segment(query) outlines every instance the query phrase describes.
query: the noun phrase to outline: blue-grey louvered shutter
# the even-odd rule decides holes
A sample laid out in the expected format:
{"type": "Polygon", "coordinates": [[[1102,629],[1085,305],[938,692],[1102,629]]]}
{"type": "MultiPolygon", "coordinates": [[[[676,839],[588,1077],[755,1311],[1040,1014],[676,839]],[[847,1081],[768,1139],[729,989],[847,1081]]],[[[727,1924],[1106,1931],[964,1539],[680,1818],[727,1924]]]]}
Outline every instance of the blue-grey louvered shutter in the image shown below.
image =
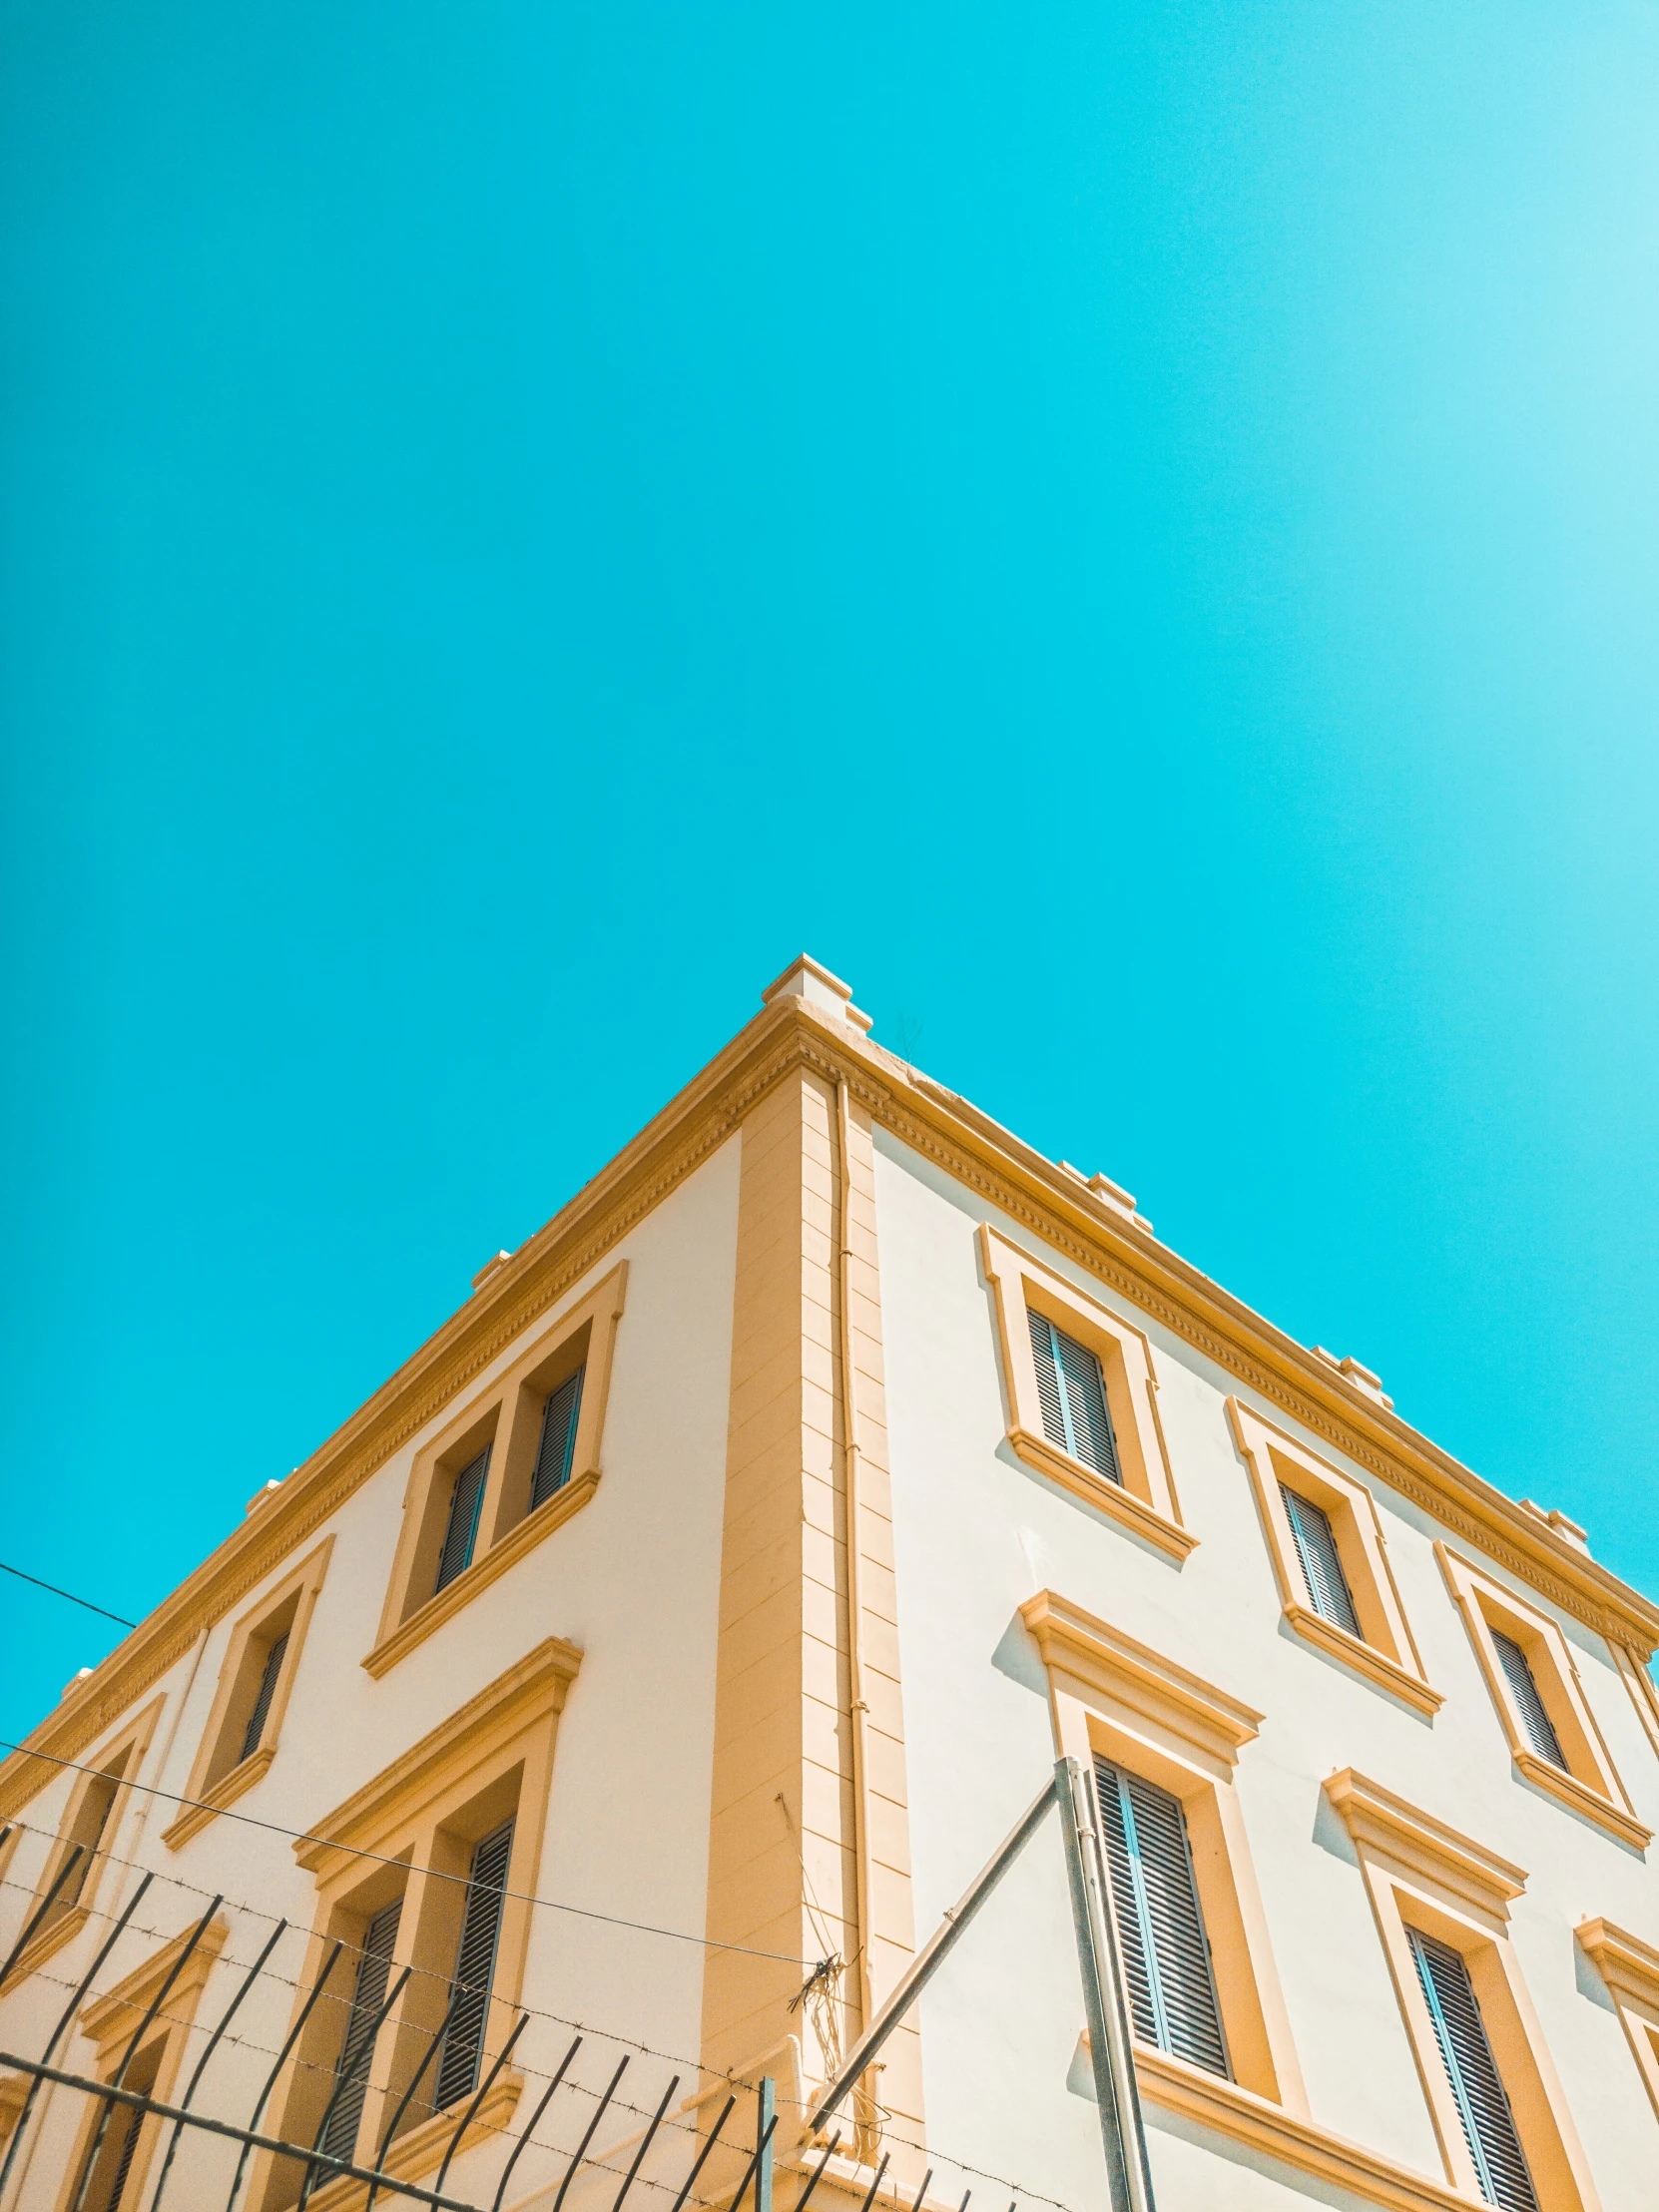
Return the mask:
{"type": "Polygon", "coordinates": [[[266,1727],[275,1690],[288,1643],[288,1633],[284,1632],[274,1641],[266,1657],[259,1688],[243,1741],[241,1758],[246,1760],[258,1750],[266,1727]]]}
{"type": "Polygon", "coordinates": [[[1100,1363],[1092,1352],[1060,1331],[1047,1318],[1027,1309],[1044,1428],[1048,1440],[1116,1484],[1122,1480],[1100,1363]]]}
{"type": "Polygon", "coordinates": [[[1340,1556],[1331,1519],[1320,1506],[1281,1483],[1280,1489],[1313,1611],[1358,1638],[1363,1633],[1340,1556]]]}
{"type": "Polygon", "coordinates": [[[104,2198],[105,2212],[120,2212],[145,2114],[138,2107],[117,2107],[117,2124],[125,2123],[119,2154],[108,2192],[104,2198]]]}
{"type": "Polygon", "coordinates": [[[1415,1929],[1406,1929],[1417,1973],[1483,2198],[1502,2212],[1538,2212],[1537,2200],[1506,2093],[1495,2064],[1465,1960],[1455,1949],[1415,1929]]]}
{"type": "Polygon", "coordinates": [[[1566,1772],[1570,1771],[1525,1653],[1515,1641],[1496,1629],[1490,1629],[1492,1642],[1521,1719],[1524,1732],[1534,1754],[1566,1772]]]}
{"type": "Polygon", "coordinates": [[[544,1409],[538,1454],[532,1482],[530,1507],[532,1511],[566,1484],[570,1476],[585,1369],[580,1369],[548,1396],[544,1409]]]}
{"type": "Polygon", "coordinates": [[[373,2056],[375,2018],[385,2000],[402,1904],[400,1898],[376,1914],[367,1925],[358,1958],[352,1997],[336,2069],[336,2092],[315,2146],[331,2157],[352,2158],[373,2056]]]}
{"type": "Polygon", "coordinates": [[[435,2095],[436,2109],[443,2109],[475,2089],[481,2057],[513,1836],[513,1824],[509,1822],[478,1843],[473,1855],[451,1994],[453,2008],[445,2036],[435,2095]]]}
{"type": "Polygon", "coordinates": [[[456,1474],[450,1502],[449,1514],[435,1582],[435,1591],[440,1591],[471,1563],[490,1459],[490,1446],[486,1448],[456,1474]]]}
{"type": "Polygon", "coordinates": [[[1095,1775],[1114,1904],[1122,1941],[1135,2029],[1144,2041],[1229,2079],[1231,2075],[1182,1807],[1172,1794],[1106,1760],[1096,1760],[1095,1775]]]}

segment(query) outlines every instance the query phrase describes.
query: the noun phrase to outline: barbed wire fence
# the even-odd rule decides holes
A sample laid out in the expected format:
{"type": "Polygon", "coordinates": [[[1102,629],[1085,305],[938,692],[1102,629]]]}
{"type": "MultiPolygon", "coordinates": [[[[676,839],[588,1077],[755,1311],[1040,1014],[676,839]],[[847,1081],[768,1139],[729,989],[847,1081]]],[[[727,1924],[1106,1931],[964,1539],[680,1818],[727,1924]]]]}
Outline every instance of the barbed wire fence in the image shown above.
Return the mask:
{"type": "MultiPolygon", "coordinates": [[[[410,1963],[400,1969],[365,2019],[347,1996],[363,1947],[336,1938],[305,1982],[300,1968],[311,1930],[96,1847],[69,1850],[44,1896],[3,1878],[0,1893],[24,1902],[0,1974],[3,2000],[19,1961],[99,1862],[138,1877],[118,1912],[83,1911],[103,1931],[78,1981],[35,1964],[26,1979],[67,1998],[28,2050],[0,2047],[0,2212],[35,2212],[70,2189],[66,2212],[368,2212],[396,2201],[452,2212],[806,2212],[821,2184],[859,2212],[921,2212],[940,2203],[934,2175],[953,2175],[950,2212],[964,2212],[977,2187],[983,2212],[1066,2211],[1059,2201],[935,2152],[918,2188],[898,2193],[890,2173],[893,2151],[920,2152],[897,2138],[873,2166],[858,2162],[838,2127],[812,2128],[802,2085],[786,2065],[729,2076],[627,2034],[531,2006],[514,2006],[494,2054],[479,2035],[479,2060],[463,2093],[439,2097],[445,2039],[466,2006],[500,2004],[487,1987],[410,1963]],[[86,2016],[154,1957],[168,1959],[134,2024],[126,2016],[90,2070],[71,2061],[86,2016]],[[330,2121],[373,2077],[373,2127],[356,2132],[350,2157],[330,2137],[330,2121]],[[431,2024],[415,2027],[397,2005],[416,1978],[443,1985],[444,2005],[431,2024]],[[162,1927],[168,1895],[189,1903],[182,1927],[162,1927]],[[169,2094],[159,2094],[154,2052],[166,2037],[169,2094]],[[298,2134],[281,2132],[297,2102],[314,2116],[298,2134]],[[334,2008],[328,2032],[312,2033],[320,2006],[334,2008]],[[198,1983],[191,2002],[179,1997],[194,1962],[198,1983]],[[260,2017],[288,2023],[260,2039],[260,2017]],[[310,2097],[295,2099],[293,2084],[308,2076],[310,2097]]],[[[0,1832],[0,1854],[15,1831],[57,1840],[22,1821],[0,1832]]]]}

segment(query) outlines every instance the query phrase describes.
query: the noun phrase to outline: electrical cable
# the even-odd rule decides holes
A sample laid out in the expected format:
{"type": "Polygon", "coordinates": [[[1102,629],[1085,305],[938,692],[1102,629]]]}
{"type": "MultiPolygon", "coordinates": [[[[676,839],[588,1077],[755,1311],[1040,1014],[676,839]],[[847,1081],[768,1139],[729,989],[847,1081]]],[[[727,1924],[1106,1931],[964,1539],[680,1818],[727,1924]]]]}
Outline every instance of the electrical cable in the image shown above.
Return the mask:
{"type": "Polygon", "coordinates": [[[0,1569],[38,1587],[117,1623],[130,1630],[135,1628],[137,1624],[102,1607],[4,1562],[0,1562],[0,1569]]]}
{"type": "MultiPolygon", "coordinates": [[[[754,1956],[813,1970],[824,1962],[709,1938],[522,1893],[502,1891],[505,1898],[668,1938],[693,1943],[710,1950],[754,1956]]],[[[327,1848],[382,1865],[404,1867],[405,1861],[332,1841],[142,1783],[123,1781],[119,1787],[195,1809],[213,1812],[220,1818],[241,1822],[300,1843],[326,1844],[327,1848]]],[[[68,1771],[96,1775],[101,1771],[0,1737],[0,1752],[20,1753],[25,1758],[43,1760],[68,1771]]],[[[419,1871],[431,1879],[440,1879],[466,1887],[471,1877],[430,1868],[419,1871]]]]}

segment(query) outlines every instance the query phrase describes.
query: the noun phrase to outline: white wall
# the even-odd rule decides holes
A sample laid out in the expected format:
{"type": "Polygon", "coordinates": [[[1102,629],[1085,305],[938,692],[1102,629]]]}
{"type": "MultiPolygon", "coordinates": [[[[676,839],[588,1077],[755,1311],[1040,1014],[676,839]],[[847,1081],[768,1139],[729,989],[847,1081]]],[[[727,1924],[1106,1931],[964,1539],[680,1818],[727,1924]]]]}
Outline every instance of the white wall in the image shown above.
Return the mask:
{"type": "MultiPolygon", "coordinates": [[[[1314,2118],[1436,2178],[1439,2154],[1352,1846],[1321,1795],[1324,1777],[1351,1764],[1528,1870],[1530,1883],[1512,1911],[1515,1946],[1608,2212],[1652,2212],[1659,2132],[1618,2023],[1570,1930],[1593,1913],[1659,1939],[1659,1883],[1638,1856],[1514,1777],[1504,1736],[1430,1547],[1439,1531],[1427,1516],[1345,1460],[1378,1499],[1403,1604],[1443,1707],[1431,1723],[1322,1655],[1286,1627],[1250,1484],[1223,1413],[1233,1379],[883,1132],[877,1132],[877,1198],[917,1929],[925,1936],[1044,1779],[1053,1757],[1043,1675],[1014,1609],[1048,1585],[1265,1713],[1261,1736],[1242,1752],[1237,1785],[1314,2118]],[[1162,1414],[1185,1523],[1202,1541],[1180,1566],[1022,1464],[1007,1445],[992,1308],[979,1276],[973,1232],[986,1217],[1090,1295],[1135,1320],[1154,1343],[1162,1414]]],[[[1057,1837],[1044,1835],[1008,1897],[995,1900],[922,2009],[928,2141],[1076,2206],[1098,2200],[1102,2175],[1092,2113],[1064,2087],[1082,2016],[1057,1837]]],[[[1311,2184],[1150,2109],[1161,2211],[1290,2204],[1311,2184]]],[[[1568,1635],[1590,1703],[1643,1822],[1659,1828],[1659,1767],[1604,1645],[1526,1588],[1568,1635]]]]}
{"type": "MultiPolygon", "coordinates": [[[[233,1810],[302,1833],[549,1634],[569,1639],[586,1654],[560,1724],[538,1896],[699,1937],[704,1927],[740,1144],[735,1135],[560,1301],[566,1311],[624,1256],[631,1263],[602,1435],[603,1478],[591,1502],[377,1682],[359,1664],[375,1638],[413,1456],[557,1318],[550,1313],[270,1574],[272,1586],[330,1529],[336,1538],[269,1775],[233,1810]]],[[[695,2062],[701,2038],[702,1947],[549,1909],[534,1915],[522,1999],[591,2030],[576,2074],[584,2082],[608,2077],[605,2030],[695,2062]]],[[[290,1837],[224,1814],[174,1854],[159,1842],[177,1808],[139,1798],[113,1848],[159,1872],[137,1923],[169,1937],[198,1915],[214,1891],[308,1929],[314,1908],[313,1880],[295,1866],[290,1837]]],[[[185,1791],[233,1625],[228,1618],[159,1685],[169,1699],[141,1780],[176,1793],[185,1791]]],[[[286,2026],[292,1989],[273,1980],[237,2021],[243,2038],[215,2058],[216,2110],[245,2112],[286,2026]]],[[[0,2036],[33,2053],[100,1936],[84,1936],[0,2006],[0,2036]]],[[[564,2051],[571,2029],[537,2018],[517,2050],[529,2069],[546,2068],[564,2051]]],[[[76,2099],[61,2091],[35,2164],[46,2175],[74,2137],[76,2099]]],[[[271,1923],[236,1913],[226,1957],[251,1962],[271,1923]]],[[[541,2134],[574,2140],[593,2105],[566,2092],[541,2134]]],[[[654,2103],[671,2065],[637,2063],[624,2097],[654,2103]]],[[[37,1799],[25,1818],[54,1827],[68,1782],[37,1799]]],[[[98,1984],[106,1988],[153,1946],[130,1939],[98,1984]]],[[[215,2017],[235,1983],[221,1965],[201,2009],[215,2017]]],[[[40,1852],[30,1838],[11,1875],[32,1887],[40,1852]]],[[[294,1972],[302,1946],[291,1936],[273,1965],[294,1972]]],[[[198,2182],[221,2156],[199,2148],[198,2182]]],[[[527,2157],[514,2187],[537,2178],[527,2157]]]]}

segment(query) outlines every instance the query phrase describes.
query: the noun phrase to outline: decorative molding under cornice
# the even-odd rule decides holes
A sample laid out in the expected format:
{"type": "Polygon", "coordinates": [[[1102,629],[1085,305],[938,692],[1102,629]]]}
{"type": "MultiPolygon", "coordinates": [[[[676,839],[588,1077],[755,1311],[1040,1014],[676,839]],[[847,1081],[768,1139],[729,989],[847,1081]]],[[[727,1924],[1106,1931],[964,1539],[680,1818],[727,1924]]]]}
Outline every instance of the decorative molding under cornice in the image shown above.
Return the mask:
{"type": "MultiPolygon", "coordinates": [[[[481,1373],[731,1135],[762,1096],[790,1069],[805,1065],[828,1083],[844,1081],[852,1098],[890,1133],[1299,1422],[1594,1631],[1648,1660],[1659,1643],[1659,1609],[1380,1405],[1127,1219],[1094,1205],[1076,1180],[957,1096],[796,995],[776,999],[538,1233],[490,1275],[456,1314],[32,1732],[26,1745],[72,1760],[481,1373]]],[[[46,1780],[19,1752],[0,1764],[0,1820],[27,1804],[46,1780]]]]}
{"type": "Polygon", "coordinates": [[[1580,1923],[1575,1932],[1578,1941],[1594,1962],[1611,1989],[1642,2003],[1659,2015],[1659,1949],[1600,1917],[1580,1923]]]}

